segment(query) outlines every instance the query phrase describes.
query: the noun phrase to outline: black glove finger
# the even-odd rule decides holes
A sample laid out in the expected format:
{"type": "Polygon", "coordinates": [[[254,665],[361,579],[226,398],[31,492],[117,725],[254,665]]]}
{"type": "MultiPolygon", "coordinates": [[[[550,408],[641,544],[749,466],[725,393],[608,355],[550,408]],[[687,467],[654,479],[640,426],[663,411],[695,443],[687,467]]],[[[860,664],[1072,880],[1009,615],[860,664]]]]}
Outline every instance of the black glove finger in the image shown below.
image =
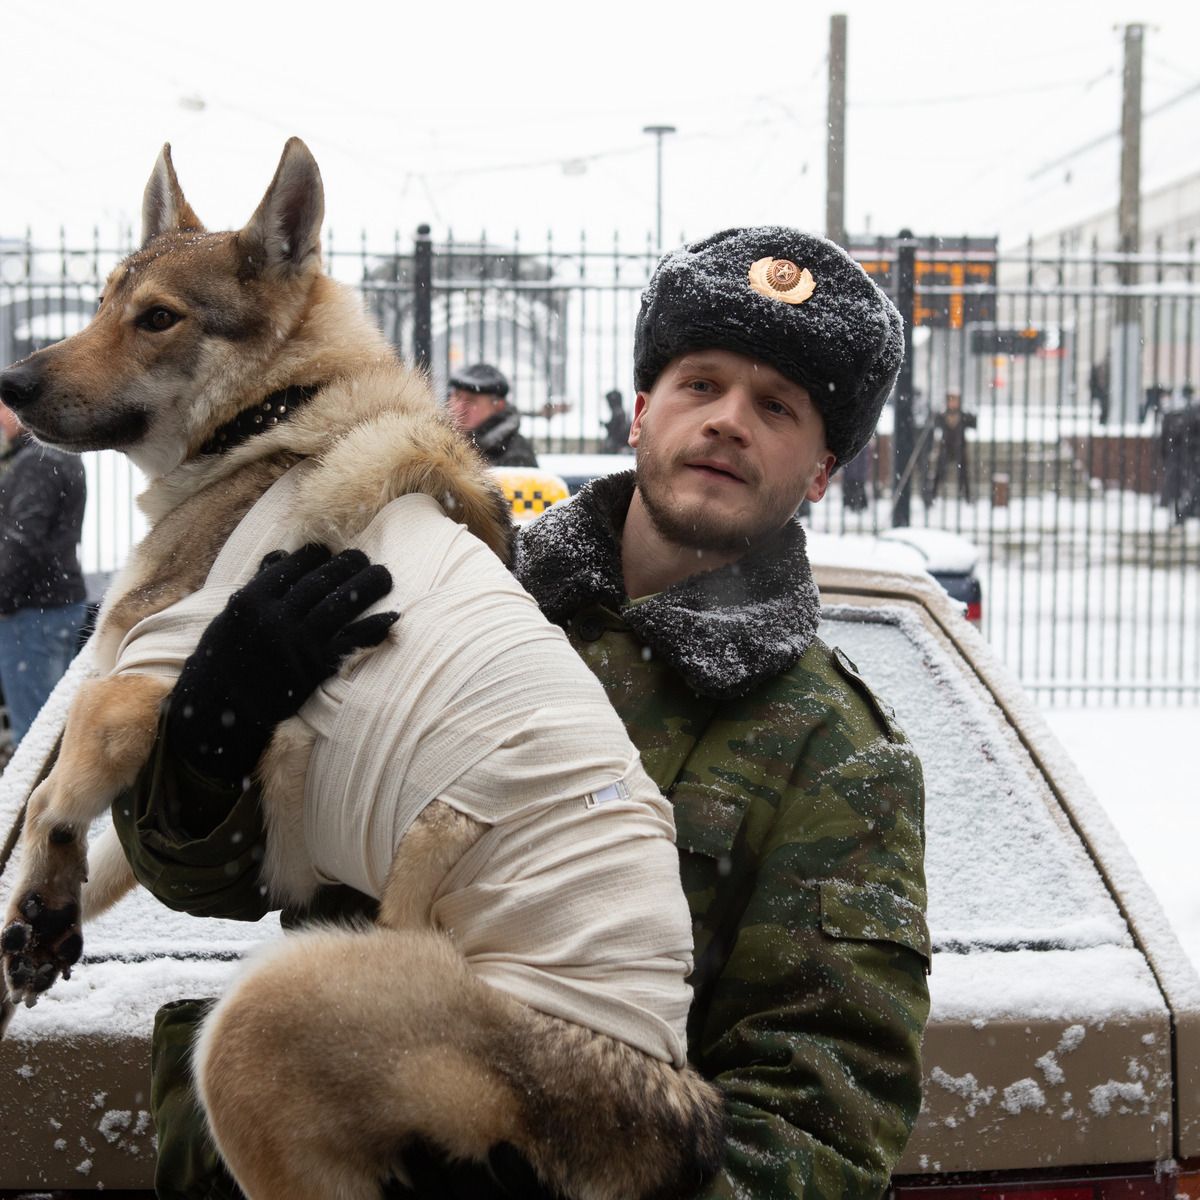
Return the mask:
{"type": "Polygon", "coordinates": [[[384,1188],[384,1200],[518,1200],[526,1200],[520,1193],[510,1193],[496,1178],[487,1164],[459,1160],[453,1161],[443,1151],[420,1139],[404,1147],[403,1164],[412,1186],[406,1187],[394,1181],[384,1188]]]}
{"type": "Polygon", "coordinates": [[[489,1164],[493,1177],[498,1183],[502,1195],[527,1200],[561,1200],[561,1193],[556,1189],[549,1188],[541,1182],[532,1166],[513,1145],[506,1142],[494,1146],[489,1154],[489,1164]]]}
{"type": "Polygon", "coordinates": [[[332,559],[332,551],[320,544],[310,543],[271,563],[261,566],[258,573],[235,595],[240,599],[254,602],[279,598],[289,593],[297,582],[332,559]]]}
{"type": "MultiPolygon", "coordinates": [[[[307,623],[308,613],[336,593],[357,574],[369,566],[371,562],[362,551],[357,549],[348,549],[330,558],[293,582],[286,593],[280,599],[283,612],[287,618],[298,623],[307,623]]],[[[358,614],[360,608],[349,613],[345,619],[358,614]]]]}
{"type": "Polygon", "coordinates": [[[256,573],[281,561],[288,556],[288,552],[282,549],[276,549],[265,555],[261,560],[256,573]]]}
{"type": "Polygon", "coordinates": [[[379,645],[387,636],[389,630],[400,617],[399,612],[382,612],[362,619],[347,626],[332,638],[329,644],[329,654],[334,661],[339,663],[350,654],[358,650],[379,645]]]}
{"type": "Polygon", "coordinates": [[[391,591],[392,580],[387,568],[379,564],[368,564],[322,598],[303,620],[304,637],[317,644],[334,636],[341,627],[362,614],[391,591]]]}

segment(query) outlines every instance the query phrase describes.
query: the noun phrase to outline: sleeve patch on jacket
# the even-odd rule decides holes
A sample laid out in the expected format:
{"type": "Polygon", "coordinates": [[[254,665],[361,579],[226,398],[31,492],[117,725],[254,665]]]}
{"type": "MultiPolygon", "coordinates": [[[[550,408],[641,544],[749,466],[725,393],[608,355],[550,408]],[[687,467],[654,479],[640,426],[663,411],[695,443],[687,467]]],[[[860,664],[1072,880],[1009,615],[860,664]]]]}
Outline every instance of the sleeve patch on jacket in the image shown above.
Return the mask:
{"type": "Polygon", "coordinates": [[[930,934],[925,916],[919,907],[890,888],[879,884],[856,885],[838,881],[825,881],[820,886],[822,932],[832,937],[852,940],[893,942],[914,951],[924,959],[927,972],[931,964],[930,934]]]}

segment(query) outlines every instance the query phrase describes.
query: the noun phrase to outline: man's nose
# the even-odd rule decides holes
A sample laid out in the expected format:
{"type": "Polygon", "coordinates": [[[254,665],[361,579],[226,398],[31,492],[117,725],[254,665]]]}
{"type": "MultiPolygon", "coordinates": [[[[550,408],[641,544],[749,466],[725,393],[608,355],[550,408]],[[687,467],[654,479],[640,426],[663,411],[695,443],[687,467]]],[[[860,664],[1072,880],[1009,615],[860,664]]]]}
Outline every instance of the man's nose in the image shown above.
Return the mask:
{"type": "Polygon", "coordinates": [[[706,410],[705,431],[715,436],[721,436],[744,442],[748,440],[752,398],[746,389],[737,386],[727,389],[716,402],[706,410]]]}

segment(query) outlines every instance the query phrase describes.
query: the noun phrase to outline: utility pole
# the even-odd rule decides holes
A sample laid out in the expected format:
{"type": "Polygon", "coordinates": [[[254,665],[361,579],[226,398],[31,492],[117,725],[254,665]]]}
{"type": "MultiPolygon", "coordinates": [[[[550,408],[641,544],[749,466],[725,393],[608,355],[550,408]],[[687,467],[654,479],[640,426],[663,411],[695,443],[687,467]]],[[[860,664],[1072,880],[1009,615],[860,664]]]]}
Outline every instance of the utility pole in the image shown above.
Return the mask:
{"type": "Polygon", "coordinates": [[[845,217],[845,120],[847,17],[843,14],[834,14],[830,19],[828,79],[826,202],[826,237],[844,246],[846,238],[845,217]]]}
{"type": "Polygon", "coordinates": [[[662,145],[664,135],[675,133],[676,127],[669,125],[651,125],[644,127],[643,132],[654,135],[656,139],[656,245],[657,251],[661,256],[663,243],[662,232],[662,145]]]}
{"type": "MultiPolygon", "coordinates": [[[[1137,255],[1140,250],[1140,140],[1142,117],[1142,71],[1145,25],[1129,24],[1124,30],[1124,61],[1117,249],[1122,255],[1137,255]]],[[[1110,382],[1113,393],[1113,418],[1118,422],[1134,422],[1140,409],[1142,385],[1141,356],[1141,306],[1139,297],[1123,295],[1117,301],[1115,340],[1110,382]]],[[[1134,262],[1121,262],[1119,276],[1123,287],[1132,288],[1140,281],[1140,267],[1134,262]]]]}
{"type": "Polygon", "coordinates": [[[1140,250],[1140,139],[1142,115],[1142,65],[1145,27],[1139,24],[1125,26],[1120,171],[1120,192],[1118,218],[1118,247],[1121,252],[1135,254],[1140,250]]]}

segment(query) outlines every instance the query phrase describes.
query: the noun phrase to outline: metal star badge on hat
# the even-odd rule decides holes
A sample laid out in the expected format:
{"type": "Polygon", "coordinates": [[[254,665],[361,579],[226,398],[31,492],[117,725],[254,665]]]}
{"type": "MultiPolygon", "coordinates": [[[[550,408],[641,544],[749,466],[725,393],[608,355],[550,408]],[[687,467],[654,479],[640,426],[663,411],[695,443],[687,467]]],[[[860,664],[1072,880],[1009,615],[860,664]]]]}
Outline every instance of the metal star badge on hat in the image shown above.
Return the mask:
{"type": "Polygon", "coordinates": [[[808,268],[800,268],[790,260],[767,257],[755,261],[749,269],[748,276],[750,287],[763,296],[794,305],[804,303],[814,293],[815,281],[808,268]]]}

